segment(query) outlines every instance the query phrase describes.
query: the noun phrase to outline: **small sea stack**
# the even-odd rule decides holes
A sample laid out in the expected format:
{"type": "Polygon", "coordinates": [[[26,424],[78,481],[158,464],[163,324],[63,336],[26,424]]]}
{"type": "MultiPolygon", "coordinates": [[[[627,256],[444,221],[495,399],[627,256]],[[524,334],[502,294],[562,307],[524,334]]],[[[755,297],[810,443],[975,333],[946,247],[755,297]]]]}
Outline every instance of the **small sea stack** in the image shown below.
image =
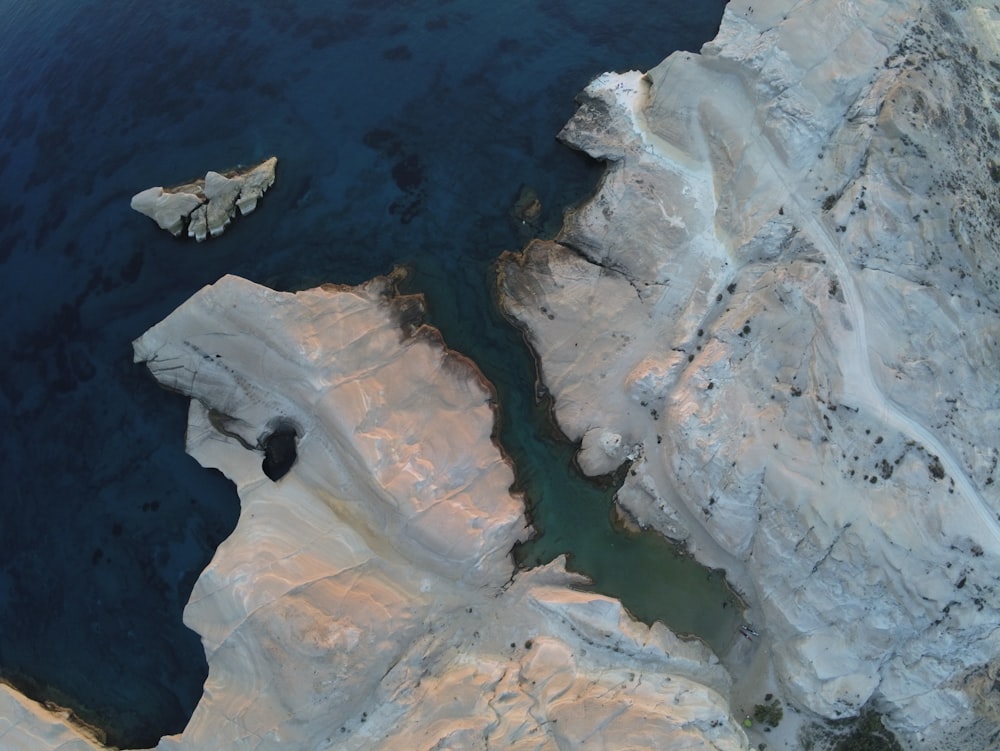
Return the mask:
{"type": "Polygon", "coordinates": [[[256,165],[248,168],[239,168],[222,173],[209,171],[204,178],[170,188],[154,187],[144,190],[132,197],[131,208],[155,220],[159,226],[175,236],[186,235],[201,242],[210,237],[221,235],[237,213],[244,216],[255,210],[258,200],[274,182],[277,157],[272,157],[256,165]]]}

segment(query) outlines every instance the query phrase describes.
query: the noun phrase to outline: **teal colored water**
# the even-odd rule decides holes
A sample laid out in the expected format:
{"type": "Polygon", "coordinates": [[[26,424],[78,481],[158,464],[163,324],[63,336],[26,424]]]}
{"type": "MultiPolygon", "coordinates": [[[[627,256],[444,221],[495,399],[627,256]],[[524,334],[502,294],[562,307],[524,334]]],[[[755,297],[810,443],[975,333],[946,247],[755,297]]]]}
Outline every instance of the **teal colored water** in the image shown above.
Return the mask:
{"type": "Polygon", "coordinates": [[[428,300],[430,322],[441,329],[449,346],[470,356],[496,387],[501,409],[499,439],[516,468],[516,488],[524,493],[538,536],[514,551],[519,566],[527,568],[550,561],[564,553],[569,555],[568,567],[591,578],[593,590],[619,598],[634,616],[648,623],[660,620],[679,633],[699,636],[721,654],[736,636],[740,620],[740,603],[721,573],[707,570],[674,544],[654,532],[630,532],[615,523],[611,502],[622,477],[585,478],[573,462],[576,447],[568,442],[553,421],[548,400],[536,400],[535,363],[520,333],[505,321],[492,298],[494,265],[468,261],[442,275],[434,266],[415,265],[406,289],[422,292],[428,300]]]}
{"type": "MultiPolygon", "coordinates": [[[[569,467],[570,449],[549,437],[545,414],[533,403],[531,355],[490,306],[490,266],[499,253],[523,243],[506,215],[523,184],[538,192],[549,224],[592,189],[601,169],[553,139],[573,111],[573,96],[602,70],[648,69],[673,49],[696,49],[715,34],[724,3],[669,0],[401,1],[291,0],[148,3],[141,0],[0,0],[0,452],[0,675],[35,695],[72,706],[121,746],[142,747],[183,728],[200,695],[207,668],[200,643],[180,618],[192,584],[237,520],[238,502],[230,484],[183,454],[185,400],[163,393],[131,358],[130,342],[204,285],[232,272],[283,290],[325,282],[357,283],[401,263],[410,264],[450,345],[474,357],[498,384],[505,422],[502,434],[551,550],[569,550],[602,590],[623,595],[637,616],[666,618],[699,609],[629,573],[636,564],[658,573],[665,558],[598,558],[611,550],[647,548],[614,534],[607,522],[609,490],[597,491],[569,467]],[[203,246],[174,240],[128,208],[130,195],[152,185],[169,185],[273,154],[279,155],[278,181],[255,214],[203,246]],[[651,601],[670,606],[645,611],[651,601]]],[[[697,570],[668,578],[701,583],[707,574],[697,570]]],[[[709,635],[700,624],[677,627],[709,635]]]]}

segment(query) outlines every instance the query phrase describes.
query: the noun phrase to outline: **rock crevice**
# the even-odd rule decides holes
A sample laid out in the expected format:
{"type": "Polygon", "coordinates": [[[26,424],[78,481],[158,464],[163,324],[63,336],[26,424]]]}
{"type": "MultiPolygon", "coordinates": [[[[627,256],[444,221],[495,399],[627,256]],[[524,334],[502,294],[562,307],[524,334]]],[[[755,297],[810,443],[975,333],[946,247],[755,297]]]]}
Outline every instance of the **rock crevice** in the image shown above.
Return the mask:
{"type": "Polygon", "coordinates": [[[237,214],[246,215],[254,211],[258,201],[274,182],[277,157],[272,157],[250,168],[231,170],[224,174],[209,171],[203,179],[170,188],[154,187],[140,192],[131,199],[132,208],[156,221],[158,226],[176,236],[184,234],[200,242],[222,234],[237,214]]]}

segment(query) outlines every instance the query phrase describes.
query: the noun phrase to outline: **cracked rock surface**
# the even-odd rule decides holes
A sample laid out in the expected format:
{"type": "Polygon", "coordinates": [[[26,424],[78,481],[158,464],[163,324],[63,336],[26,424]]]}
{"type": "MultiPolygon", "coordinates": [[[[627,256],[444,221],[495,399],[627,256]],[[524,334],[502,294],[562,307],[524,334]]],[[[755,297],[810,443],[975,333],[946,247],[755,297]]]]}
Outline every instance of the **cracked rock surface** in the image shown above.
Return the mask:
{"type": "Polygon", "coordinates": [[[622,461],[619,445],[639,448],[618,500],[635,520],[686,542],[705,564],[722,567],[751,603],[776,689],[791,705],[827,718],[850,717],[871,706],[913,748],[989,747],[1000,727],[1000,494],[996,488],[1000,410],[998,199],[995,148],[1000,116],[1000,12],[989,2],[730,2],[717,37],[698,54],[676,53],[648,73],[605,74],[588,87],[561,138],[609,165],[595,196],[567,216],[561,235],[501,259],[498,284],[504,308],[527,332],[564,433],[581,443],[581,467],[599,472],[622,461]]]}
{"type": "Polygon", "coordinates": [[[659,623],[651,628],[632,620],[618,601],[572,588],[579,581],[560,561],[515,576],[509,550],[528,534],[521,499],[510,494],[514,474],[493,440],[493,392],[473,363],[444,347],[436,331],[420,323],[422,300],[396,295],[388,277],[355,288],[327,286],[294,294],[275,292],[233,276],[204,289],[134,343],[135,354],[164,386],[192,397],[186,448],[204,466],[218,468],[236,484],[241,500],[240,522],[195,585],[184,621],[201,635],[210,667],[204,695],[183,734],[161,740],[159,749],[465,749],[650,748],[747,749],[747,738],[729,712],[727,672],[704,645],[680,640],[659,623]],[[284,477],[272,482],[262,468],[261,440],[278,426],[295,433],[297,460],[284,477]]]}
{"type": "Polygon", "coordinates": [[[199,242],[223,233],[237,213],[244,216],[255,210],[258,200],[274,182],[277,157],[272,157],[251,168],[230,171],[225,174],[209,171],[203,179],[170,188],[154,187],[140,192],[131,199],[131,208],[155,220],[159,226],[177,237],[183,233],[199,242]]]}

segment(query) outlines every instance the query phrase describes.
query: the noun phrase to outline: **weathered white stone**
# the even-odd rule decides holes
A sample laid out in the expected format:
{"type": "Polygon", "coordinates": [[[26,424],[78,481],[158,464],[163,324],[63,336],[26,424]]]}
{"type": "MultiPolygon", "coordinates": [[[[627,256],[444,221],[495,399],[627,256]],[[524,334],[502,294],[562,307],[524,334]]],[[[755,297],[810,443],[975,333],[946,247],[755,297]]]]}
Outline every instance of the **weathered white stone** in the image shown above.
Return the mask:
{"type": "Polygon", "coordinates": [[[131,207],[155,220],[159,226],[177,236],[183,232],[200,242],[223,233],[238,209],[241,215],[251,213],[256,207],[258,200],[274,182],[277,159],[272,157],[247,170],[233,170],[225,174],[209,171],[204,179],[167,189],[160,187],[150,188],[132,196],[131,207]]]}
{"type": "MultiPolygon", "coordinates": [[[[580,577],[566,572],[563,561],[515,575],[509,549],[528,534],[521,499],[510,494],[514,474],[491,439],[494,423],[492,390],[472,363],[444,347],[435,331],[419,324],[420,299],[394,296],[391,279],[379,279],[357,288],[325,287],[292,294],[272,291],[233,276],[204,289],[134,343],[135,353],[165,387],[192,396],[186,448],[203,466],[218,468],[236,484],[241,500],[241,519],[194,587],[184,621],[202,636],[210,669],[205,692],[184,733],[161,741],[161,751],[302,748],[374,749],[451,748],[555,749],[572,747],[748,749],[746,736],[728,712],[729,676],[712,653],[700,643],[681,641],[659,623],[651,628],[634,621],[614,599],[573,589],[580,577]],[[264,476],[260,447],[276,426],[295,428],[298,461],[276,483],[264,476]]],[[[598,442],[618,453],[622,438],[606,435],[598,442]]]]}
{"type": "Polygon", "coordinates": [[[209,235],[208,212],[208,204],[202,203],[191,212],[188,218],[188,222],[187,233],[188,237],[193,238],[200,242],[204,241],[209,235]]]}
{"type": "Polygon", "coordinates": [[[626,455],[629,447],[623,444],[622,437],[616,433],[605,430],[593,429],[583,433],[581,445],[577,458],[584,471],[591,476],[604,474],[612,472],[626,460],[626,455]]]}
{"type": "Polygon", "coordinates": [[[6,751],[93,751],[106,748],[92,731],[72,718],[67,711],[47,707],[29,699],[8,685],[0,682],[0,746],[6,751]]]}
{"type": "MultiPolygon", "coordinates": [[[[989,3],[734,2],[728,5],[718,37],[698,54],[676,53],[648,73],[605,74],[588,86],[562,138],[609,165],[596,196],[569,216],[556,243],[536,243],[501,263],[500,288],[507,311],[525,326],[562,429],[593,455],[586,437],[612,433],[643,444],[643,453],[619,497],[632,517],[673,536],[686,529],[691,548],[707,564],[723,567],[752,605],[785,700],[826,717],[851,716],[867,705],[887,713],[888,723],[914,748],[978,748],[1000,729],[1000,695],[986,688],[1000,669],[1000,497],[996,483],[1000,405],[997,317],[1000,313],[1000,257],[996,252],[998,166],[993,156],[1000,122],[993,107],[981,104],[1000,89],[1000,12],[989,3]]],[[[745,679],[736,695],[755,700],[745,679]]]]}
{"type": "Polygon", "coordinates": [[[206,221],[209,233],[214,237],[222,233],[229,224],[236,209],[236,203],[241,193],[242,179],[236,179],[228,178],[216,172],[210,171],[206,174],[204,185],[204,193],[208,201],[206,205],[207,216],[206,221]]]}
{"type": "Polygon", "coordinates": [[[131,199],[131,208],[152,218],[162,228],[176,236],[183,231],[188,215],[203,203],[197,195],[183,192],[165,192],[162,187],[153,187],[140,192],[131,199]]]}
{"type": "Polygon", "coordinates": [[[242,216],[248,214],[255,210],[259,198],[273,185],[275,178],[275,169],[277,160],[274,156],[242,175],[243,184],[236,204],[242,216]]]}

